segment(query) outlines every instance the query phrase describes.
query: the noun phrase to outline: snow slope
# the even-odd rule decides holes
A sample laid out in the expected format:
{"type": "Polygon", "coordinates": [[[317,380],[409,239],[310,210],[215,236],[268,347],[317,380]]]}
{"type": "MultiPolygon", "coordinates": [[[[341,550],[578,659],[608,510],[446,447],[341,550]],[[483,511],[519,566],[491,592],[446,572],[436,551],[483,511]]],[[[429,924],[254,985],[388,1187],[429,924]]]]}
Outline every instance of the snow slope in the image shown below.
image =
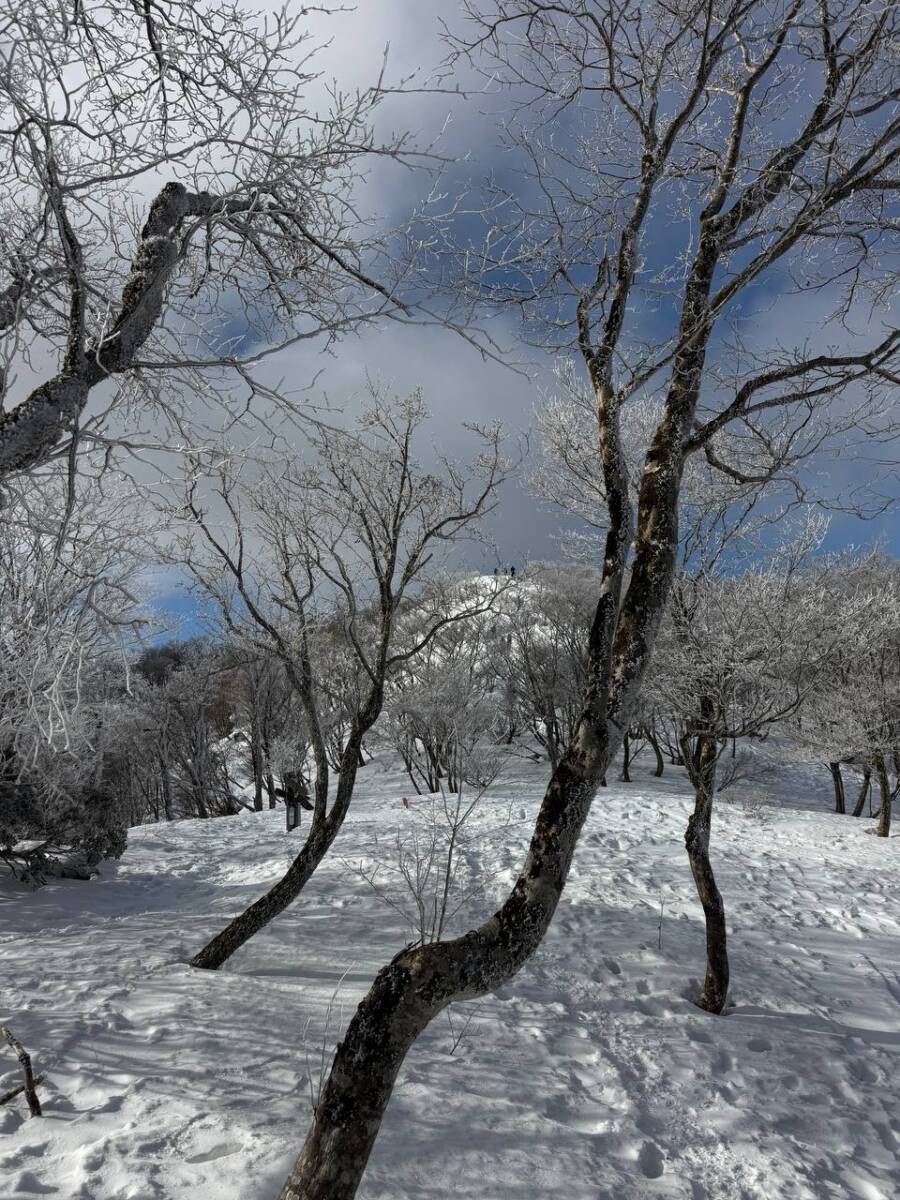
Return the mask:
{"type": "MultiPolygon", "coordinates": [[[[406,1063],[360,1195],[372,1200],[512,1200],[563,1195],[569,1200],[775,1200],[890,1200],[900,1194],[900,912],[897,905],[898,841],[871,837],[872,823],[809,808],[829,801],[828,773],[795,773],[783,801],[759,817],[741,803],[720,803],[712,848],[730,919],[734,1003],[724,1018],[705,1016],[688,999],[702,968],[703,930],[681,842],[689,802],[682,771],[656,782],[639,762],[632,785],[614,784],[598,796],[552,931],[538,956],[502,993],[454,1009],[454,1029],[472,1020],[456,1052],[446,1018],[427,1031],[406,1063]]],[[[410,939],[399,915],[379,901],[346,860],[372,862],[409,817],[399,798],[409,791],[401,774],[376,760],[361,773],[358,797],[335,851],[295,907],[215,974],[191,971],[185,961],[221,924],[276,877],[297,841],[283,832],[281,812],[138,828],[122,861],[92,883],[57,882],[32,895],[5,885],[0,897],[0,1011],[46,1075],[44,1120],[28,1120],[22,1101],[0,1110],[0,1196],[108,1200],[269,1200],[276,1195],[308,1124],[310,1081],[377,967],[410,939]]],[[[508,886],[520,857],[548,768],[514,761],[478,815],[478,838],[466,866],[486,880],[485,890],[455,922],[467,929],[508,886]]],[[[16,1080],[9,1057],[0,1059],[0,1092],[16,1080]]]]}

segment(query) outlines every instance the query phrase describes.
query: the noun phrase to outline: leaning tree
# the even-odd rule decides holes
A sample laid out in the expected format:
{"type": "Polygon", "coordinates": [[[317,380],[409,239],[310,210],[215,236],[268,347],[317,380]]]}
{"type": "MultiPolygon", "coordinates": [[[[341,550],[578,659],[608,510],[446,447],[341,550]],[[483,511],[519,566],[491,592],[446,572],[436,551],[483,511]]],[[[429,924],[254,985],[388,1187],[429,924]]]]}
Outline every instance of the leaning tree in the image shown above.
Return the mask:
{"type": "Polygon", "coordinates": [[[325,348],[341,335],[381,318],[407,319],[409,257],[384,228],[362,217],[357,194],[366,165],[375,161],[420,162],[404,134],[378,140],[371,126],[384,93],[381,82],[355,93],[326,88],[316,72],[306,9],[254,14],[237,0],[134,2],[107,0],[0,0],[0,396],[0,479],[41,464],[73,444],[108,445],[112,438],[134,452],[198,445],[202,430],[294,408],[303,388],[278,389],[265,367],[277,350],[309,341],[325,348]]]}
{"type": "Polygon", "coordinates": [[[304,716],[314,776],[313,809],[307,838],[284,875],[261,897],[234,918],[191,960],[194,966],[214,970],[297,898],[339,834],[353,797],[364,739],[383,712],[388,682],[445,631],[489,611],[502,587],[492,580],[472,587],[458,586],[450,604],[434,578],[448,551],[467,538],[478,537],[482,518],[493,509],[506,469],[496,428],[479,430],[480,450],[471,469],[442,459],[439,477],[419,462],[416,438],[426,414],[420,396],[400,401],[376,400],[356,427],[315,426],[309,434],[313,461],[292,463],[255,479],[242,478],[240,467],[230,458],[212,465],[211,488],[201,469],[190,479],[185,510],[190,536],[183,559],[205,595],[213,599],[228,631],[281,661],[304,716]],[[339,636],[350,668],[344,670],[343,726],[332,797],[327,726],[334,699],[333,657],[322,653],[322,644],[339,636]],[[416,619],[411,630],[402,626],[413,599],[416,619]]]}
{"type": "Polygon", "coordinates": [[[607,526],[581,718],[550,780],[521,872],[504,904],[479,927],[456,939],[405,949],[379,972],[339,1044],[303,1148],[281,1193],[282,1200],[349,1200],[357,1190],[404,1058],[422,1030],[447,1004],[493,990],[517,972],[540,944],[555,911],[593,795],[636,710],[676,566],[681,483],[689,456],[699,454],[728,476],[773,476],[813,449],[886,432],[900,336],[872,312],[892,285],[896,224],[889,202],[896,193],[900,137],[896,9],[855,0],[695,0],[677,4],[625,0],[465,0],[470,25],[456,40],[457,52],[480,64],[521,103],[502,125],[511,155],[518,155],[517,193],[487,197],[497,223],[477,257],[479,294],[524,313],[528,329],[580,356],[593,391],[597,421],[594,449],[602,465],[607,526]],[[793,339],[786,321],[765,342],[762,322],[751,341],[744,314],[763,289],[796,289],[818,305],[830,301],[836,322],[821,312],[793,339]],[[650,391],[661,398],[660,417],[648,436],[638,486],[629,481],[621,433],[623,408],[650,391]],[[731,462],[721,435],[732,424],[755,458],[752,472],[731,462]]]}

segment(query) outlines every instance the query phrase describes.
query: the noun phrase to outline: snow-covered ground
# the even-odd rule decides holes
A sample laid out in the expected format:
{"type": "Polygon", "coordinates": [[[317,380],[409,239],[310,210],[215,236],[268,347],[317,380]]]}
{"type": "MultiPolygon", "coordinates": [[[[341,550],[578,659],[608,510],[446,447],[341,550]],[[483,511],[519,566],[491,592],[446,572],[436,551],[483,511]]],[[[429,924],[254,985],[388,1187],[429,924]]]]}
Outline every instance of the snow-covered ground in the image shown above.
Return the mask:
{"type": "MultiPolygon", "coordinates": [[[[724,1018],[706,1016],[689,1001],[703,964],[703,929],[681,842],[688,804],[683,772],[671,770],[658,782],[640,762],[632,785],[613,784],[598,796],[552,931],[533,962],[502,993],[454,1009],[454,1029],[472,1019],[456,1052],[444,1017],[420,1039],[403,1070],[361,1192],[368,1200],[513,1200],[564,1195],[567,1200],[635,1200],[642,1196],[697,1200],[890,1200],[900,1194],[900,963],[897,841],[872,837],[872,823],[829,815],[827,771],[795,771],[776,805],[759,815],[738,801],[718,805],[713,858],[729,912],[734,1002],[724,1018]]],[[[43,1119],[28,1119],[21,1099],[0,1111],[0,1197],[56,1196],[81,1200],[272,1200],[302,1142],[310,1115],[310,1081],[377,967],[410,939],[402,921],[347,864],[388,855],[391,836],[410,817],[401,802],[409,787],[393,766],[375,761],[361,773],[357,800],[335,850],[296,905],[217,974],[192,971],[185,962],[222,923],[278,876],[297,840],[283,832],[283,812],[133,830],[126,856],[92,883],[56,882],[31,895],[6,884],[0,894],[0,1010],[46,1076],[43,1119]]],[[[546,776],[546,765],[511,763],[477,817],[479,835],[466,874],[483,871],[488,890],[457,918],[456,931],[467,929],[512,880],[546,776]]],[[[10,1056],[0,1059],[0,1092],[17,1081],[10,1056]]]]}

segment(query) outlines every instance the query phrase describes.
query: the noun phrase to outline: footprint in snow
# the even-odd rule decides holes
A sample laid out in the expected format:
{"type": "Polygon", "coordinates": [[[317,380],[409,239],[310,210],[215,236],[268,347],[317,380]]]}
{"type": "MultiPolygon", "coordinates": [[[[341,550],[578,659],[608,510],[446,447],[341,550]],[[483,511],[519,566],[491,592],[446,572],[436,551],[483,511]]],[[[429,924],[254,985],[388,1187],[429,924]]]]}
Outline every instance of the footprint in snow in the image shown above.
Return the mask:
{"type": "Polygon", "coordinates": [[[726,1075],[732,1071],[734,1064],[733,1058],[727,1049],[721,1048],[712,1063],[712,1070],[715,1075],[726,1075]]]}
{"type": "Polygon", "coordinates": [[[757,1037],[750,1040],[747,1045],[747,1048],[754,1053],[763,1053],[772,1050],[772,1043],[767,1039],[763,1037],[757,1037]]]}
{"type": "Polygon", "coordinates": [[[221,1143],[212,1147],[205,1151],[192,1155],[187,1156],[185,1159],[186,1163],[197,1164],[209,1162],[217,1160],[239,1152],[241,1148],[238,1144],[221,1143]]]}
{"type": "Polygon", "coordinates": [[[32,1173],[27,1171],[22,1173],[17,1181],[12,1188],[14,1194],[33,1195],[48,1195],[57,1192],[56,1188],[44,1184],[32,1173]]]}
{"type": "Polygon", "coordinates": [[[687,1029],[687,1036],[692,1042],[704,1044],[711,1044],[713,1039],[707,1030],[699,1026],[689,1026],[687,1029]]]}
{"type": "Polygon", "coordinates": [[[643,1144],[638,1159],[638,1164],[645,1177],[649,1179],[656,1179],[661,1177],[665,1170],[665,1163],[663,1155],[659,1147],[655,1143],[647,1141],[643,1144]]]}

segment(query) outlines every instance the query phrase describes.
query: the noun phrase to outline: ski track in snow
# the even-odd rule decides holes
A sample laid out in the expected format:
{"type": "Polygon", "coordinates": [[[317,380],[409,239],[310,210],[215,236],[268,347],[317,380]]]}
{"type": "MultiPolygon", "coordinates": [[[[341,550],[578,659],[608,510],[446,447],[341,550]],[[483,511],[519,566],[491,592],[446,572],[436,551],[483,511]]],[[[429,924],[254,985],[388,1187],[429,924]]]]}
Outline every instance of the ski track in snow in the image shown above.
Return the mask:
{"type": "MultiPolygon", "coordinates": [[[[568,1200],[892,1200],[900,1194],[900,955],[897,900],[898,841],[872,837],[873,822],[828,814],[828,773],[797,768],[785,778],[764,822],[736,802],[716,805],[713,860],[727,909],[732,967],[731,1007],[723,1018],[706,1016],[690,1001],[703,968],[703,926],[681,840],[690,803],[682,771],[670,768],[658,782],[639,761],[631,785],[613,783],[596,797],[553,928],[533,961],[497,994],[453,1008],[454,1027],[471,1022],[455,1054],[446,1015],[439,1017],[408,1056],[359,1195],[367,1200],[521,1200],[562,1195],[568,1200]]],[[[43,1120],[31,1120],[21,1099],[0,1110],[0,1196],[112,1200],[273,1200],[299,1148],[310,1118],[310,1082],[374,974],[411,936],[396,913],[380,902],[347,862],[373,858],[376,831],[384,844],[408,816],[399,799],[410,791],[403,775],[375,761],[360,774],[357,798],[335,848],[299,901],[217,973],[194,972],[185,963],[212,933],[277,877],[298,842],[283,832],[283,812],[133,829],[125,857],[92,883],[60,880],[31,895],[7,883],[0,892],[0,1011],[45,1074],[43,1120]]],[[[490,882],[458,917],[451,932],[462,932],[487,914],[514,878],[549,769],[520,762],[508,769],[477,815],[477,864],[490,882]]],[[[0,1092],[18,1081],[8,1054],[0,1060],[0,1092]]]]}

